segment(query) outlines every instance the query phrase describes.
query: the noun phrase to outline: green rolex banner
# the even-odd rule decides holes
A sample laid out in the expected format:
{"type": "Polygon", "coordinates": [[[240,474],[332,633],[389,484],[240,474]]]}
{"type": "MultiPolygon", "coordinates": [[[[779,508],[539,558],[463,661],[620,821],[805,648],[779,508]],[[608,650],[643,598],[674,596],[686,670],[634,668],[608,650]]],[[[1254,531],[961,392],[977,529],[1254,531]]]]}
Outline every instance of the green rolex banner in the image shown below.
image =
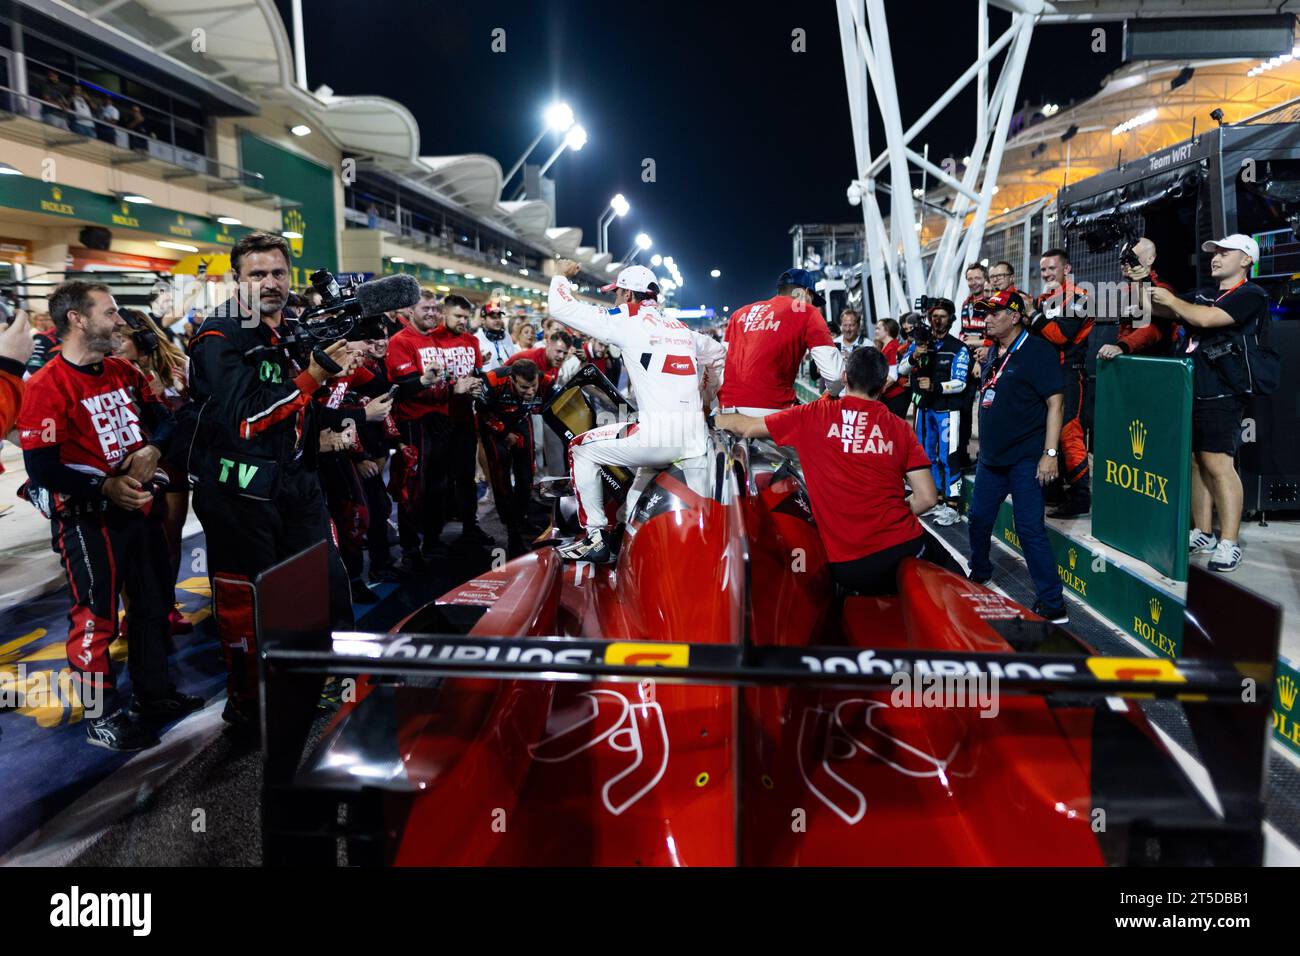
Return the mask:
{"type": "Polygon", "coordinates": [[[1127,356],[1097,363],[1093,446],[1092,533],[1099,541],[1146,563],[1168,577],[1182,582],[1187,579],[1191,477],[1191,425],[1193,386],[1191,361],[1127,356]]]}
{"type": "Polygon", "coordinates": [[[240,155],[243,168],[257,171],[264,176],[263,186],[267,191],[294,201],[300,205],[282,211],[282,230],[299,238],[290,238],[293,271],[292,284],[296,289],[306,286],[311,273],[321,268],[338,272],[338,234],[335,216],[334,172],[329,168],[277,146],[246,131],[240,131],[240,155]]]}

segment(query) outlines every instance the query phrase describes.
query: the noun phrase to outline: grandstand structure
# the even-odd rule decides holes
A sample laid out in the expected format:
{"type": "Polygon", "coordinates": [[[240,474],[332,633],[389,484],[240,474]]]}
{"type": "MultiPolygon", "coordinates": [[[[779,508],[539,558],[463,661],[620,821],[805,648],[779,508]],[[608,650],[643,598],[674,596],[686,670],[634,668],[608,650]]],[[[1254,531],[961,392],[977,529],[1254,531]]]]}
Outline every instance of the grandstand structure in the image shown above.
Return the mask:
{"type": "Polygon", "coordinates": [[[251,227],[283,232],[293,244],[297,285],[316,267],[360,273],[412,272],[425,284],[485,301],[490,294],[528,308],[544,304],[548,264],[557,254],[576,258],[584,266],[579,292],[592,294],[614,269],[608,258],[582,242],[582,229],[555,223],[552,204],[536,199],[512,201],[502,196],[502,166],[494,156],[425,154],[417,124],[405,105],[377,95],[338,95],[326,87],[307,89],[305,67],[272,0],[17,0],[0,13],[0,138],[9,175],[0,178],[0,282],[21,281],[38,304],[42,286],[69,272],[114,271],[145,281],[166,273],[220,276],[229,243],[251,227]],[[73,86],[86,91],[95,105],[112,102],[121,117],[114,122],[75,116],[66,103],[73,86]],[[137,106],[144,112],[145,135],[128,129],[128,114],[137,106]]]}
{"type": "Polygon", "coordinates": [[[1117,26],[1121,22],[1200,18],[1202,34],[1277,15],[1278,5],[1245,0],[1232,4],[1179,0],[979,0],[973,5],[975,57],[944,94],[915,119],[901,115],[882,0],[837,0],[858,175],[849,185],[849,202],[861,204],[866,244],[863,283],[876,315],[898,315],[919,294],[958,296],[962,266],[971,261],[1007,259],[1015,265],[1023,287],[1037,287],[1037,251],[1060,242],[1054,196],[1062,187],[1213,131],[1219,123],[1287,121],[1287,109],[1300,103],[1300,62],[1293,51],[1295,39],[1268,56],[1231,54],[1231,37],[1215,49],[1181,57],[1131,60],[1106,78],[1097,94],[1074,104],[1041,104],[1016,110],[1024,58],[1034,33],[1068,22],[1117,26]],[[918,145],[927,127],[945,107],[974,89],[976,136],[968,152],[947,169],[918,145]],[[1011,26],[990,41],[989,7],[1011,13],[1011,26]],[[869,126],[874,107],[886,134],[884,147],[873,152],[869,126]]]}

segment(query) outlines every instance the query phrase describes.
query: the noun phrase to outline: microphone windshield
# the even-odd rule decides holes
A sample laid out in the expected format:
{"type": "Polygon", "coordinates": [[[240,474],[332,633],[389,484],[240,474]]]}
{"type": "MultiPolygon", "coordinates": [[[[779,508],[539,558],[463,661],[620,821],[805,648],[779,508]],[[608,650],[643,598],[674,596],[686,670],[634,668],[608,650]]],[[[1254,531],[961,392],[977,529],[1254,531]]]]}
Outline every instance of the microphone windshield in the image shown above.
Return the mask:
{"type": "Polygon", "coordinates": [[[418,303],[421,295],[421,287],[417,279],[411,275],[396,274],[363,283],[356,287],[356,299],[361,315],[370,316],[410,307],[418,303]]]}

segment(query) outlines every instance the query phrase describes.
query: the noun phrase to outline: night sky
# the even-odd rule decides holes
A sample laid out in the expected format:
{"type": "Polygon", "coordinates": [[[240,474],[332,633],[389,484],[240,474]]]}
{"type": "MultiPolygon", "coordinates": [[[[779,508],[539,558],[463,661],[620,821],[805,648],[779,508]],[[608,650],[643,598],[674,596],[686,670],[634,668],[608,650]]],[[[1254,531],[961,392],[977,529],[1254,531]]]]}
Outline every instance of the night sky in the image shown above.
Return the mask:
{"type": "MultiPolygon", "coordinates": [[[[855,165],[834,0],[785,5],[789,11],[729,3],[511,3],[409,0],[309,0],[306,31],[309,86],[326,83],[338,94],[379,94],[402,102],[420,122],[423,155],[478,152],[495,156],[506,171],[542,126],[542,109],[556,96],[569,102],[590,136],[584,150],[564,154],[550,172],[557,182],[558,225],[582,227],[584,245],[596,245],[596,221],[615,192],[626,195],[632,211],[610,229],[610,252],[620,257],[640,230],[652,236],[655,252],[673,256],[686,279],[680,305],[738,306],[770,295],[777,275],[791,264],[788,230],[795,222],[859,222],[861,213],[844,198],[855,165]],[[505,29],[507,52],[491,53],[492,30],[505,29]],[[806,30],[807,53],[791,51],[793,29],[806,30]],[[657,182],[641,182],[642,160],[655,159],[657,182]]],[[[891,38],[905,125],[914,118],[974,59],[976,4],[962,0],[889,2],[891,38]]],[[[1092,53],[1090,26],[1040,26],[1036,31],[1018,99],[1064,103],[1089,96],[1119,63],[1120,25],[1109,24],[1107,55],[1092,53]]],[[[974,89],[933,122],[925,135],[932,159],[967,152],[974,136],[974,89]]],[[[543,162],[559,139],[549,135],[534,160],[543,162]]],[[[873,148],[884,143],[873,99],[873,148]]],[[[997,13],[990,40],[1010,23],[1010,15],[997,13]]],[[[276,0],[291,33],[289,0],[276,0]]]]}

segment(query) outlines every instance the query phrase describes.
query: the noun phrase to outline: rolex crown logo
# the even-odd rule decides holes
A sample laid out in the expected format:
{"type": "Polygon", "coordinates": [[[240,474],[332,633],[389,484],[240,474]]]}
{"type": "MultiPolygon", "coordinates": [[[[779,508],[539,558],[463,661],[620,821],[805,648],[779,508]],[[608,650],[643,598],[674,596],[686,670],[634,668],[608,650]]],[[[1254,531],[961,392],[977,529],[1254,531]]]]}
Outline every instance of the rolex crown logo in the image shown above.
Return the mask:
{"type": "Polygon", "coordinates": [[[1153,597],[1149,602],[1149,611],[1152,622],[1158,624],[1162,611],[1162,606],[1159,600],[1153,597]]]}
{"type": "Polygon", "coordinates": [[[51,191],[51,194],[54,201],[60,201],[62,197],[62,193],[60,187],[54,186],[51,191]]]}
{"type": "Polygon", "coordinates": [[[129,205],[125,202],[120,203],[120,209],[123,216],[129,216],[129,205]]]}
{"type": "Polygon", "coordinates": [[[1073,547],[1068,550],[1068,562],[1071,570],[1075,569],[1077,561],[1077,550],[1073,547]]]}
{"type": "Polygon", "coordinates": [[[289,241],[293,257],[297,258],[302,256],[306,227],[305,220],[300,210],[296,209],[287,210],[283,215],[283,231],[285,232],[297,234],[298,238],[290,238],[289,241]]]}
{"type": "Polygon", "coordinates": [[[1139,420],[1133,420],[1129,426],[1129,432],[1131,448],[1135,460],[1142,460],[1144,452],[1146,438],[1148,433],[1146,426],[1139,420]]]}
{"type": "Polygon", "coordinates": [[[1287,711],[1291,710],[1295,702],[1297,694],[1297,685],[1288,677],[1283,676],[1278,681],[1278,691],[1281,702],[1283,706],[1287,711]]]}

